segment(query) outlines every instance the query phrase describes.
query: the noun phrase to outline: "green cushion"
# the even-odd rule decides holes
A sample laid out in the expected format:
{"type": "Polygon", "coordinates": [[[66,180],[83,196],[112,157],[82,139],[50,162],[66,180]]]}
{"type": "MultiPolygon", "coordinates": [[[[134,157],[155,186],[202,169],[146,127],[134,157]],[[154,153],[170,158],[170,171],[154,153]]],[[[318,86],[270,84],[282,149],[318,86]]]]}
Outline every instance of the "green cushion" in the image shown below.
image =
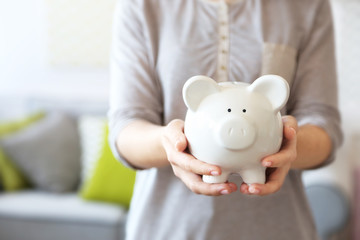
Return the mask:
{"type": "MultiPolygon", "coordinates": [[[[0,147],[0,180],[2,184],[5,191],[13,191],[23,189],[29,187],[29,182],[23,174],[11,160],[8,156],[6,156],[0,147]]],[[[38,112],[30,115],[18,120],[6,122],[0,122],[0,139],[8,135],[12,134],[25,128],[31,124],[41,119],[45,116],[45,112],[38,112]]]]}
{"type": "Polygon", "coordinates": [[[80,194],[84,199],[89,200],[102,201],[120,204],[126,207],[129,207],[135,180],[135,171],[123,166],[112,154],[108,141],[108,128],[106,124],[104,133],[102,151],[92,175],[84,184],[80,192],[80,194]]]}
{"type": "Polygon", "coordinates": [[[30,186],[29,182],[25,176],[23,174],[11,161],[4,153],[2,149],[0,147],[0,175],[2,184],[5,191],[14,191],[22,189],[27,188],[30,186]]]}

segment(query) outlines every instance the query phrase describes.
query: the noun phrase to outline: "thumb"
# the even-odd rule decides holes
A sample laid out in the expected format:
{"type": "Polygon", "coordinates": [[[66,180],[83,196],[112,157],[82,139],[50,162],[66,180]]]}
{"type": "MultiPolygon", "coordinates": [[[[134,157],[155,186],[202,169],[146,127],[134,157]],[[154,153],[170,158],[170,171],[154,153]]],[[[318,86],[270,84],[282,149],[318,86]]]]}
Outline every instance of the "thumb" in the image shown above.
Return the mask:
{"type": "Polygon", "coordinates": [[[173,142],[174,146],[177,151],[182,152],[187,148],[187,140],[184,134],[184,122],[181,120],[172,120],[168,125],[168,135],[171,142],[173,142]]]}
{"type": "Polygon", "coordinates": [[[181,152],[185,151],[185,150],[187,147],[187,142],[186,138],[184,134],[180,135],[182,136],[179,136],[175,143],[175,147],[177,151],[181,152]]]}

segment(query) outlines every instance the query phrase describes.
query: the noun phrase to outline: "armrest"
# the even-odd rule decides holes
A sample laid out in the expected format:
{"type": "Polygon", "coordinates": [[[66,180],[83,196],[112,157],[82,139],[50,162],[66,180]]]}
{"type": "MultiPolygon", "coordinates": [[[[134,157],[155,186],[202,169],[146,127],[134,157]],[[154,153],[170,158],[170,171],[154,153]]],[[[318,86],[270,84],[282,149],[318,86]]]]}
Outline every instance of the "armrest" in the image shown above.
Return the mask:
{"type": "Polygon", "coordinates": [[[339,188],[334,185],[328,184],[314,184],[306,187],[305,189],[314,218],[317,229],[320,236],[322,240],[328,239],[331,235],[340,231],[344,228],[349,221],[350,217],[350,203],[343,192],[339,188]]]}

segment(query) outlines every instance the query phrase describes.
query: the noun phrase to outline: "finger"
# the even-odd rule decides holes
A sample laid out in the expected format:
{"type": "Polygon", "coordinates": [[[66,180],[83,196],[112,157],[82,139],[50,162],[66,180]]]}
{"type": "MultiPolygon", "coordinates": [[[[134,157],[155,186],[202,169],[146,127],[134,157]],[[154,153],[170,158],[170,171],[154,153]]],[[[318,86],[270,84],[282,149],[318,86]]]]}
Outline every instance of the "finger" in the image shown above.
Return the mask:
{"type": "Polygon", "coordinates": [[[288,126],[284,127],[284,136],[283,145],[280,150],[280,151],[274,154],[270,155],[266,157],[262,160],[262,165],[265,167],[281,167],[290,162],[292,162],[296,159],[297,155],[297,151],[296,148],[297,144],[296,131],[291,127],[288,126]]]}
{"type": "Polygon", "coordinates": [[[240,187],[240,192],[244,194],[251,195],[259,195],[260,193],[261,184],[250,184],[242,183],[242,185],[240,187]]]}
{"type": "Polygon", "coordinates": [[[247,190],[249,193],[247,194],[253,195],[257,195],[262,196],[271,194],[276,192],[279,191],[284,182],[290,167],[290,166],[291,165],[280,168],[276,168],[269,177],[266,183],[264,184],[250,184],[247,190]]]}
{"type": "Polygon", "coordinates": [[[242,183],[240,187],[240,192],[244,194],[250,194],[249,189],[249,185],[245,183],[242,183]]]}
{"type": "Polygon", "coordinates": [[[288,115],[282,117],[282,121],[285,128],[287,126],[295,129],[296,132],[298,129],[298,124],[296,118],[292,116],[288,115]]]}
{"type": "Polygon", "coordinates": [[[295,129],[293,127],[289,126],[284,126],[284,137],[285,141],[297,140],[296,139],[296,137],[297,133],[295,129]]]}
{"type": "Polygon", "coordinates": [[[177,151],[181,152],[185,150],[187,147],[187,140],[184,134],[184,122],[181,120],[174,120],[170,122],[167,127],[165,137],[169,142],[171,142],[177,151]]]}
{"type": "MultiPolygon", "coordinates": [[[[279,191],[282,186],[284,182],[290,167],[290,164],[289,166],[278,168],[269,176],[268,180],[264,185],[260,185],[258,189],[258,194],[262,196],[271,194],[276,192],[279,191]]],[[[251,188],[249,191],[251,192],[251,188]]]]}
{"type": "Polygon", "coordinates": [[[217,176],[221,175],[221,168],[215,165],[212,165],[201,161],[193,157],[192,155],[188,154],[183,154],[182,158],[179,158],[175,159],[175,164],[186,171],[194,173],[200,175],[208,175],[217,176]]]}
{"type": "Polygon", "coordinates": [[[212,196],[226,195],[236,191],[237,187],[235,183],[228,183],[214,184],[204,183],[202,180],[201,176],[185,171],[182,169],[178,169],[176,170],[178,173],[179,177],[191,191],[197,194],[212,196]]]}
{"type": "Polygon", "coordinates": [[[212,165],[201,161],[195,158],[190,154],[183,152],[179,152],[174,150],[170,142],[168,141],[164,141],[165,150],[167,154],[168,160],[171,164],[176,166],[186,171],[187,171],[200,175],[208,175],[217,176],[221,174],[221,168],[215,165],[212,165]]]}

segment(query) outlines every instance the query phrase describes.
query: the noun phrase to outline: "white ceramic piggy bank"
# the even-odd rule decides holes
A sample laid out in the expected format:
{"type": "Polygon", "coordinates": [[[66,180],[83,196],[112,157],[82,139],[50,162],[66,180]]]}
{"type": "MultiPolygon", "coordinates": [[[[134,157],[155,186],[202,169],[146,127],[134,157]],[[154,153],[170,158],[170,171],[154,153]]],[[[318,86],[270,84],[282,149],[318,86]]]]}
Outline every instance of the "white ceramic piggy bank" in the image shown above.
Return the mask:
{"type": "Polygon", "coordinates": [[[184,131],[188,141],[190,152],[199,160],[221,167],[223,173],[219,176],[203,176],[203,181],[209,183],[222,183],[227,181],[230,174],[239,174],[245,183],[249,184],[256,183],[265,183],[265,172],[266,168],[261,165],[261,159],[279,151],[282,142],[283,128],[280,110],[287,102],[289,94],[289,86],[284,79],[276,75],[264,75],[250,84],[238,82],[226,82],[218,83],[206,76],[196,76],[189,79],[185,84],[183,90],[183,97],[188,110],[185,121],[185,127],[184,131]]]}

